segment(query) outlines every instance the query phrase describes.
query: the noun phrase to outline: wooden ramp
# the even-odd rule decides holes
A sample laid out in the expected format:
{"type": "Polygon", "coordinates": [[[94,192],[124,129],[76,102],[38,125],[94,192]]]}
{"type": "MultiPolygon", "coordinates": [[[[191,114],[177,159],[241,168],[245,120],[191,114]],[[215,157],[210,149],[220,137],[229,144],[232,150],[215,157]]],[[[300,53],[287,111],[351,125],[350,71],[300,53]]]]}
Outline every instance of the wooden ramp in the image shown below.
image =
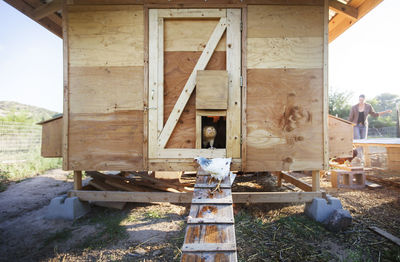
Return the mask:
{"type": "Polygon", "coordinates": [[[182,247],[182,257],[181,261],[185,262],[192,261],[200,261],[204,262],[219,261],[237,261],[236,244],[231,187],[229,175],[221,184],[221,192],[216,191],[213,195],[211,191],[216,185],[216,181],[209,185],[208,182],[211,177],[209,174],[199,169],[197,176],[191,207],[188,219],[184,243],[182,247]]]}

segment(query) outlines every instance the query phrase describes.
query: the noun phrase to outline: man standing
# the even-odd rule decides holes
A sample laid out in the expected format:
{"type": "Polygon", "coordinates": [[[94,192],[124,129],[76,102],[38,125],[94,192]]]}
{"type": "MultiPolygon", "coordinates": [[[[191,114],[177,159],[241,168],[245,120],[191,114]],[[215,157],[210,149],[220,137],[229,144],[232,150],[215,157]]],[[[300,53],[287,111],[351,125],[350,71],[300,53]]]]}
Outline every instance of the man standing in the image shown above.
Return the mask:
{"type": "Polygon", "coordinates": [[[393,112],[391,111],[393,110],[388,110],[380,112],[375,112],[371,104],[365,103],[365,95],[361,94],[359,97],[359,103],[353,106],[352,107],[350,111],[349,121],[350,121],[355,124],[354,129],[354,139],[365,139],[367,138],[368,128],[368,115],[370,115],[374,117],[378,117],[384,114],[393,112]]]}

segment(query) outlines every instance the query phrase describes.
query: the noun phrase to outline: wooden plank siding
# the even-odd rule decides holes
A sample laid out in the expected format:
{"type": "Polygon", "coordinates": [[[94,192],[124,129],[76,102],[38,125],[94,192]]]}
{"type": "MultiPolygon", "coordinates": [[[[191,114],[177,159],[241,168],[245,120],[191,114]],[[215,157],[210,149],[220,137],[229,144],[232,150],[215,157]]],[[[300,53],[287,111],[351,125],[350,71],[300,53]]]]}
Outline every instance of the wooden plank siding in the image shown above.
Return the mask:
{"type": "Polygon", "coordinates": [[[68,70],[69,75],[68,92],[69,99],[68,116],[68,169],[75,170],[140,170],[145,169],[143,162],[143,146],[144,141],[143,126],[144,52],[144,13],[143,6],[137,5],[100,5],[84,6],[70,5],[66,7],[68,14],[68,53],[69,57],[68,70]]]}
{"type": "Polygon", "coordinates": [[[353,123],[331,116],[330,115],[328,120],[329,142],[329,158],[336,158],[353,157],[353,123]]]}
{"type": "MultiPolygon", "coordinates": [[[[145,14],[150,6],[127,4],[118,5],[106,2],[101,5],[89,5],[81,0],[81,4],[67,4],[63,9],[68,17],[65,43],[67,47],[67,84],[65,101],[64,138],[64,169],[87,170],[194,170],[195,165],[184,155],[179,159],[176,154],[154,152],[147,163],[147,149],[148,135],[153,129],[147,125],[153,106],[162,106],[163,110],[155,114],[157,123],[157,135],[161,135],[160,120],[165,125],[189,77],[219,20],[211,13],[207,18],[193,19],[190,12],[183,18],[174,18],[175,13],[179,16],[182,11],[161,9],[167,19],[163,20],[163,75],[161,80],[155,71],[157,82],[162,83],[163,100],[156,96],[155,105],[146,105],[149,75],[152,69],[148,69],[148,22],[145,14]]],[[[321,131],[324,123],[324,50],[324,7],[318,1],[295,1],[289,6],[285,0],[283,4],[249,5],[245,17],[239,9],[232,9],[238,19],[241,15],[247,20],[243,22],[246,39],[237,38],[239,30],[229,37],[225,31],[206,67],[205,70],[233,70],[238,74],[242,73],[246,82],[242,92],[237,78],[233,84],[239,92],[228,96],[229,107],[246,114],[240,118],[236,118],[227,124],[228,136],[235,139],[228,143],[227,155],[235,158],[233,170],[241,170],[241,155],[245,151],[246,171],[315,170],[324,168],[324,135],[321,131]],[[240,45],[244,46],[245,57],[240,58],[240,45]],[[236,41],[233,46],[239,48],[233,50],[227,41],[236,41]],[[240,137],[243,127],[246,137],[240,137]],[[242,126],[241,119],[246,119],[246,123],[242,126]],[[233,57],[227,58],[228,50],[233,57]],[[240,148],[243,141],[246,148],[240,148]],[[245,71],[241,71],[240,67],[246,67],[245,71]]],[[[165,149],[196,149],[196,111],[194,90],[183,110],[175,128],[166,143],[165,149]]],[[[238,28],[240,24],[234,18],[231,22],[238,28]]],[[[216,16],[222,12],[215,9],[216,16]]]]}
{"type": "Polygon", "coordinates": [[[252,5],[248,7],[247,44],[247,85],[246,118],[247,123],[246,146],[246,171],[254,171],[267,170],[271,171],[288,170],[316,170],[323,169],[324,159],[324,141],[322,129],[324,122],[323,114],[324,110],[324,80],[323,76],[324,60],[324,6],[292,6],[252,5]]]}
{"type": "Polygon", "coordinates": [[[41,154],[42,157],[62,157],[62,146],[63,122],[63,118],[59,118],[52,120],[42,124],[42,133],[41,154]]]}
{"type": "Polygon", "coordinates": [[[122,111],[110,113],[71,114],[70,123],[69,164],[71,170],[141,170],[144,168],[142,163],[143,161],[142,147],[143,139],[143,111],[134,110],[122,111]]]}

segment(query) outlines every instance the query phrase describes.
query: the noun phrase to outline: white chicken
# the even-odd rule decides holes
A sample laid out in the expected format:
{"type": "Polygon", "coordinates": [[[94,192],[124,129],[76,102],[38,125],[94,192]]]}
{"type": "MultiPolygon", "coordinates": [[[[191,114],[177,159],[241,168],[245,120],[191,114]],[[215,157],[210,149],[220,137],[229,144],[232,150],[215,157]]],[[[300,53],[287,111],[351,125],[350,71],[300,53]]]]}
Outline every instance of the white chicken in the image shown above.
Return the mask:
{"type": "MultiPolygon", "coordinates": [[[[200,166],[203,170],[210,173],[212,178],[209,183],[211,183],[212,179],[217,179],[218,183],[216,187],[212,192],[215,192],[216,190],[221,191],[220,189],[220,185],[222,181],[223,180],[229,175],[231,174],[230,169],[231,161],[232,163],[232,158],[219,158],[207,159],[203,157],[199,157],[195,158],[195,160],[200,166]]],[[[230,180],[232,184],[233,182],[234,178],[230,180]]]]}

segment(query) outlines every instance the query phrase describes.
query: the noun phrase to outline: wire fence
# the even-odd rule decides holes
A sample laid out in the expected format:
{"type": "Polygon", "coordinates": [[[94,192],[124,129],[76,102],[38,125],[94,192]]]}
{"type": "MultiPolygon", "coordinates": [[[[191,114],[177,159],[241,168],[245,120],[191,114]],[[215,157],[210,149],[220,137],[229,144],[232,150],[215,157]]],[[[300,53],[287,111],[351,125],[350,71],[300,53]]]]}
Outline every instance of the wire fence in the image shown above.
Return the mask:
{"type": "Polygon", "coordinates": [[[369,138],[373,138],[376,137],[376,138],[380,137],[393,138],[397,136],[397,127],[395,126],[390,126],[392,127],[374,128],[369,128],[368,131],[368,136],[369,138]]]}
{"type": "Polygon", "coordinates": [[[0,121],[0,164],[11,164],[17,162],[24,161],[29,158],[32,154],[38,154],[40,149],[41,141],[41,127],[35,124],[31,124],[15,122],[4,122],[0,121]]]}

